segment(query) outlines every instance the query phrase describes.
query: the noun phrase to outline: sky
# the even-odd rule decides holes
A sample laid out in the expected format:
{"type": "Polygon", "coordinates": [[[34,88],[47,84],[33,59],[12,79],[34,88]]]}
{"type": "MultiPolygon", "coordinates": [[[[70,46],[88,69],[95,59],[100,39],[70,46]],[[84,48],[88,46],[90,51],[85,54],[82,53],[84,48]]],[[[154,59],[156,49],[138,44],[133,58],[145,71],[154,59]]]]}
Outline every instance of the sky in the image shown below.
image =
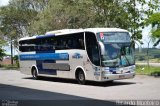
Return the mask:
{"type": "MultiPolygon", "coordinates": [[[[145,44],[141,45],[142,48],[147,47],[147,41],[148,43],[150,39],[149,34],[151,27],[145,27],[142,32],[142,37],[143,35],[142,39],[142,42],[145,44]]],[[[8,4],[9,0],[0,0],[0,6],[3,6],[8,4]]],[[[7,53],[10,54],[10,47],[5,47],[7,53]]],[[[154,46],[153,45],[153,43],[150,43],[150,47],[154,46]]],[[[160,48],[160,45],[157,47],[160,48]]],[[[136,47],[138,47],[137,44],[136,47]]]]}
{"type": "Polygon", "coordinates": [[[0,0],[0,6],[3,6],[8,4],[9,0],[0,0]]]}

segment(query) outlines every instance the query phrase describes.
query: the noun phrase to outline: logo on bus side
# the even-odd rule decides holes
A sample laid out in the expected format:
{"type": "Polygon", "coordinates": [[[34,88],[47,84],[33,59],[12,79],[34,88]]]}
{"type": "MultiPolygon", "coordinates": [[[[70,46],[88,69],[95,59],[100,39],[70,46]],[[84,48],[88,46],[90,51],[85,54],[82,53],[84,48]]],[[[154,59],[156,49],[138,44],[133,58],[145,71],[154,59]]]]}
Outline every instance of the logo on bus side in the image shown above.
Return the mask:
{"type": "Polygon", "coordinates": [[[75,54],[71,57],[77,59],[83,58],[83,56],[79,53],[73,53],[75,54]]]}

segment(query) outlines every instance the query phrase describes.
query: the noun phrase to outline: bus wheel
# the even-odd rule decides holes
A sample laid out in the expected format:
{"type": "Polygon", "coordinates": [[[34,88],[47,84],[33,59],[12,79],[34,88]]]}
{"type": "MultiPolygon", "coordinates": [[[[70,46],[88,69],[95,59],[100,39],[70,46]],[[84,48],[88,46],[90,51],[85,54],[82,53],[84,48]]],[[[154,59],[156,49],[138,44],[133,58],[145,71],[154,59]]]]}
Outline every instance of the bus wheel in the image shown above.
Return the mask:
{"type": "Polygon", "coordinates": [[[36,68],[32,68],[32,75],[33,79],[37,79],[36,80],[38,79],[38,76],[36,68]]]}
{"type": "Polygon", "coordinates": [[[80,85],[81,84],[85,84],[86,80],[85,82],[85,76],[83,71],[79,71],[78,70],[77,79],[80,85]]]}

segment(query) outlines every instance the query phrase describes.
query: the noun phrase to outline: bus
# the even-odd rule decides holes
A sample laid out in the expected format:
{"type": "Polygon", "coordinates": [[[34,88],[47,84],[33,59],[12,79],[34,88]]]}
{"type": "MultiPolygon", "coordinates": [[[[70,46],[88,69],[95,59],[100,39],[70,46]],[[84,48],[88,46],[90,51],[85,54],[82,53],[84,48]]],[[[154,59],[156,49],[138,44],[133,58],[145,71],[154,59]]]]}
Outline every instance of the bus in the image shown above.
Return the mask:
{"type": "Polygon", "coordinates": [[[86,29],[66,29],[47,32],[43,35],[28,37],[23,38],[19,39],[19,53],[20,69],[22,73],[32,75],[33,79],[37,79],[41,76],[62,78],[75,79],[81,84],[85,84],[86,81],[92,81],[101,82],[117,80],[125,79],[134,78],[135,74],[135,59],[134,52],[135,48],[134,44],[131,39],[131,34],[126,30],[118,28],[88,28],[86,29]]]}

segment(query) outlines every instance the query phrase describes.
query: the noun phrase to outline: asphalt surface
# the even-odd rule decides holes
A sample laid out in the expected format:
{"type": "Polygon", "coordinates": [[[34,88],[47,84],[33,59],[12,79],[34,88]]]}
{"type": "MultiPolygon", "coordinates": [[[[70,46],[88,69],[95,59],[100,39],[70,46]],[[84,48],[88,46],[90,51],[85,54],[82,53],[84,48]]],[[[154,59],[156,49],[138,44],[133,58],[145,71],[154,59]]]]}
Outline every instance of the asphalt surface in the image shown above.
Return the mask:
{"type": "MultiPolygon", "coordinates": [[[[95,104],[100,102],[98,102],[94,103],[96,99],[105,102],[105,104],[109,104],[116,100],[160,100],[160,77],[155,77],[139,75],[132,79],[119,80],[115,81],[112,83],[103,83],[89,82],[88,81],[86,85],[80,85],[74,80],[59,79],[51,78],[43,78],[43,76],[40,80],[36,80],[32,79],[30,75],[26,75],[22,74],[18,71],[14,70],[0,70],[0,100],[53,100],[57,101],[62,100],[76,100],[76,103],[82,101],[93,101],[89,103],[93,103],[95,104]]],[[[65,102],[63,102],[64,104],[65,106],[65,102]]],[[[72,103],[74,102],[69,101],[72,103]]]]}
{"type": "MultiPolygon", "coordinates": [[[[149,63],[150,66],[160,67],[160,63],[149,63]]],[[[146,63],[135,63],[138,65],[149,65],[146,63]]]]}

